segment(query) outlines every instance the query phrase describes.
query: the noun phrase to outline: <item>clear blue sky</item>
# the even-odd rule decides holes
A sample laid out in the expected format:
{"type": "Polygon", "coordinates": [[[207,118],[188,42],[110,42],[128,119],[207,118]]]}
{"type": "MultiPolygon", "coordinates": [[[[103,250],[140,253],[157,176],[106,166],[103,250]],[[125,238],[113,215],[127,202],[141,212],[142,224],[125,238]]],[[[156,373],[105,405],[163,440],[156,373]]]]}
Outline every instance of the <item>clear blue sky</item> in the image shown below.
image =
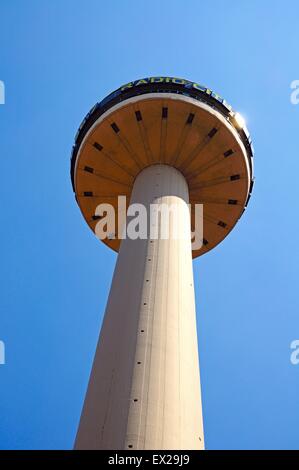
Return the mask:
{"type": "Polygon", "coordinates": [[[179,76],[208,85],[224,96],[245,117],[254,141],[256,185],[247,212],[227,239],[214,250],[194,262],[206,445],[208,449],[232,449],[299,448],[298,428],[299,412],[299,367],[290,364],[290,342],[299,337],[298,265],[298,174],[299,170],[298,137],[299,107],[290,104],[290,82],[299,78],[298,50],[298,2],[290,0],[213,1],[116,0],[107,3],[96,0],[0,0],[0,79],[6,84],[6,105],[0,105],[1,205],[1,270],[0,339],[6,344],[6,364],[0,366],[0,449],[63,449],[72,447],[114,266],[116,256],[97,240],[85,223],[74,200],[69,175],[70,153],[76,131],[83,117],[94,103],[122,84],[144,76],[161,75],[179,76]]]}

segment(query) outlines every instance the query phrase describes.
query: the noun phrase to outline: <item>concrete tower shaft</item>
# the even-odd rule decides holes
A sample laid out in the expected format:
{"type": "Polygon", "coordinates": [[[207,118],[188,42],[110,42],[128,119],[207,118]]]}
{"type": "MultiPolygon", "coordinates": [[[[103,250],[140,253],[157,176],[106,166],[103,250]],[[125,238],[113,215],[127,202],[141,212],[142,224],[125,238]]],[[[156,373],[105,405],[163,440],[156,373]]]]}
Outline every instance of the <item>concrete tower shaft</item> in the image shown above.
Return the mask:
{"type": "MultiPolygon", "coordinates": [[[[175,206],[178,219],[179,232],[176,239],[124,239],[121,244],[105,314],[77,436],[75,448],[82,449],[203,449],[204,444],[196,327],[191,242],[186,233],[190,233],[189,196],[188,186],[183,175],[173,167],[158,164],[147,167],[137,177],[133,186],[130,204],[141,203],[150,211],[150,204],[161,203],[171,207],[175,206]]],[[[161,217],[157,221],[161,226],[161,217]]]]}
{"type": "Polygon", "coordinates": [[[174,77],[149,77],[128,83],[114,91],[91,109],[82,122],[77,132],[71,158],[71,178],[76,200],[86,223],[96,234],[102,221],[99,206],[106,203],[116,212],[115,234],[109,229],[107,236],[99,237],[107,246],[119,254],[75,444],[76,449],[204,449],[204,444],[195,312],[192,259],[203,255],[221,243],[233,229],[246,209],[252,193],[254,183],[252,141],[243,119],[219,94],[198,83],[174,77]],[[170,209],[174,203],[177,208],[179,233],[168,239],[151,237],[134,239],[130,237],[123,239],[120,235],[124,215],[118,216],[119,196],[124,196],[129,204],[142,203],[148,210],[151,203],[163,203],[170,209]],[[197,230],[197,203],[203,206],[203,230],[197,230]],[[191,243],[190,230],[196,231],[195,240],[200,243],[191,243]],[[190,200],[191,212],[186,208],[190,200]]]}

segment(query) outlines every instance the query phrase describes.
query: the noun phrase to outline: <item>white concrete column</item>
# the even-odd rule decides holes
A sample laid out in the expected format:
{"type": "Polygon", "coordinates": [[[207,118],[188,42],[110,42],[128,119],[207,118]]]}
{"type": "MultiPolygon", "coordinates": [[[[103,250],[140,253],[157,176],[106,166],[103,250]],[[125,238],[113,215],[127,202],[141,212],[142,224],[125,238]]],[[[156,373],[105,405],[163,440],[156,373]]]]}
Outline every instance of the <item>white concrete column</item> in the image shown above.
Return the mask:
{"type": "MultiPolygon", "coordinates": [[[[134,184],[131,203],[143,203],[149,212],[149,204],[162,203],[169,207],[175,205],[179,220],[177,238],[136,240],[124,239],[121,244],[91,375],[75,444],[75,449],[203,449],[204,445],[195,310],[191,244],[190,238],[186,236],[186,230],[190,232],[190,217],[187,208],[189,197],[187,184],[182,174],[172,167],[165,165],[153,165],[141,171],[134,184]]],[[[158,221],[159,229],[162,223],[160,217],[158,221]]],[[[172,217],[170,227],[175,221],[172,217]]]]}

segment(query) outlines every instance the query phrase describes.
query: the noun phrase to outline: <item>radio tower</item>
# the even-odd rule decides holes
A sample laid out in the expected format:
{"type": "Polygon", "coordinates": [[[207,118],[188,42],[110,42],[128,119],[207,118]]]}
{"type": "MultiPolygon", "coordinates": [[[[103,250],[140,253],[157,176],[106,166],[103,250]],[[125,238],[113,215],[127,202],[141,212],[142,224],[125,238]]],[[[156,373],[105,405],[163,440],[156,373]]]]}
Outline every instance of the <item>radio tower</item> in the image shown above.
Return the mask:
{"type": "Polygon", "coordinates": [[[192,260],[217,246],[233,228],[247,206],[253,186],[253,152],[249,135],[241,116],[233,111],[226,101],[208,88],[186,80],[168,77],[151,77],[130,83],[118,89],[92,108],[81,125],[77,134],[71,160],[71,178],[77,202],[88,225],[94,232],[100,219],[96,208],[102,203],[112,204],[117,214],[118,196],[126,196],[130,204],[141,203],[147,208],[153,203],[176,204],[179,216],[179,231],[195,229],[194,211],[185,211],[188,204],[203,204],[203,227],[202,246],[192,252],[191,239],[120,239],[112,232],[103,242],[118,253],[115,270],[75,443],[75,449],[204,449],[204,439],[200,384],[192,260]]]}

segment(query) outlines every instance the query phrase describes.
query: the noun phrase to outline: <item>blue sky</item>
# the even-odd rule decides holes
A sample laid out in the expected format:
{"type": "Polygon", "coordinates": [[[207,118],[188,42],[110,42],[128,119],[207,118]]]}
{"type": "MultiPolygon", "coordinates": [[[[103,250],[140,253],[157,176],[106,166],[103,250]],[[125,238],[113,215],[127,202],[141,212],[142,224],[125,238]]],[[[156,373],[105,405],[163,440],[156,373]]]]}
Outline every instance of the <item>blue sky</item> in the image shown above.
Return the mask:
{"type": "Polygon", "coordinates": [[[256,186],[247,211],[229,237],[214,250],[194,262],[206,447],[210,449],[299,449],[298,427],[299,413],[299,367],[290,363],[290,342],[299,338],[298,267],[298,137],[299,107],[290,103],[290,83],[299,77],[298,50],[299,38],[297,1],[237,1],[119,0],[100,2],[96,0],[2,0],[0,6],[0,78],[6,86],[6,104],[0,106],[1,203],[0,338],[6,345],[6,365],[0,365],[0,449],[67,449],[72,447],[114,266],[116,256],[97,240],[85,223],[74,200],[69,175],[70,153],[76,131],[83,117],[94,104],[123,83],[146,76],[157,75],[179,76],[205,84],[221,94],[245,117],[254,142],[256,186]]]}

